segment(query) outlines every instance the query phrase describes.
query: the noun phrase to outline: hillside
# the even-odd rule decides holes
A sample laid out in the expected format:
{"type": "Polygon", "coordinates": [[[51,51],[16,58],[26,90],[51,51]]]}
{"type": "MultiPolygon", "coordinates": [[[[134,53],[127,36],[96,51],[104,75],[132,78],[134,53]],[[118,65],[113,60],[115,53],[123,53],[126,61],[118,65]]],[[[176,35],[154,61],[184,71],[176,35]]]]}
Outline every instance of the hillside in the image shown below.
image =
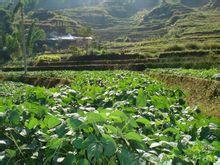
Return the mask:
{"type": "Polygon", "coordinates": [[[220,6],[220,1],[218,0],[211,0],[209,4],[207,6],[211,8],[219,8],[220,6]]]}
{"type": "MultiPolygon", "coordinates": [[[[117,43],[111,42],[106,45],[112,50],[115,51],[119,51],[122,49],[127,52],[140,52],[148,54],[155,53],[159,51],[164,51],[164,49],[173,45],[179,45],[181,50],[182,45],[189,44],[187,43],[192,43],[192,45],[196,45],[197,42],[199,47],[195,49],[199,49],[202,43],[206,44],[207,46],[211,44],[216,45],[216,50],[220,41],[220,11],[215,10],[211,10],[201,11],[194,10],[193,12],[180,16],[175,16],[168,19],[163,22],[165,23],[160,23],[154,22],[155,26],[158,25],[158,29],[146,31],[143,33],[140,31],[136,33],[140,34],[139,37],[138,42],[132,43],[134,42],[119,42],[117,43]],[[147,35],[150,37],[142,37],[147,35]],[[160,37],[156,37],[160,34],[160,37]]],[[[153,23],[146,23],[141,26],[146,29],[151,27],[153,23]]]]}
{"type": "Polygon", "coordinates": [[[54,35],[57,36],[68,35],[68,33],[75,34],[77,33],[77,30],[83,27],[81,24],[74,20],[67,17],[66,17],[59,12],[55,11],[51,11],[43,9],[38,9],[40,10],[37,10],[29,12],[26,18],[25,25],[30,27],[34,20],[36,21],[36,25],[45,31],[46,33],[47,38],[53,37],[54,35]]]}
{"type": "Polygon", "coordinates": [[[208,2],[209,4],[209,0],[180,0],[180,2],[184,5],[191,7],[201,7],[207,4],[208,2]]]}
{"type": "MultiPolygon", "coordinates": [[[[41,1],[35,6],[36,9],[28,13],[28,19],[36,19],[41,22],[37,24],[49,34],[54,34],[54,31],[58,31],[58,34],[63,35],[67,34],[67,28],[71,27],[72,34],[76,34],[77,28],[82,27],[90,27],[93,32],[93,37],[104,43],[109,41],[124,45],[134,45],[132,42],[143,42],[160,39],[165,41],[167,37],[172,41],[184,42],[189,39],[193,39],[196,41],[202,41],[206,40],[211,42],[219,39],[219,28],[220,12],[216,9],[219,5],[219,1],[213,0],[209,3],[208,0],[197,0],[193,1],[185,0],[167,0],[162,2],[159,0],[132,0],[134,1],[124,0],[119,1],[111,0],[69,1],[71,0],[53,2],[49,0],[41,1]],[[61,20],[68,24],[68,26],[59,27],[59,28],[52,26],[55,22],[61,20]],[[47,8],[46,10],[38,9],[40,7],[47,8]],[[50,8],[57,10],[50,11],[52,10],[46,11],[50,8]]],[[[118,47],[133,52],[135,52],[140,50],[144,52],[146,51],[151,52],[151,49],[147,51],[145,45],[139,44],[143,46],[136,46],[135,51],[133,46],[126,47],[120,46],[118,47]]],[[[106,44],[111,48],[115,46],[106,44]]]]}
{"type": "MultiPolygon", "coordinates": [[[[91,27],[96,35],[103,40],[117,40],[123,38],[129,38],[134,41],[141,40],[147,38],[153,38],[166,35],[171,33],[172,25],[173,27],[178,20],[185,20],[186,17],[190,17],[190,13],[196,13],[204,6],[217,6],[218,1],[214,1],[210,4],[208,0],[196,1],[182,0],[180,1],[168,0],[159,5],[159,1],[150,1],[150,0],[145,3],[140,0],[133,1],[132,5],[130,5],[124,1],[119,1],[116,3],[112,0],[109,1],[105,1],[91,7],[81,7],[66,9],[62,11],[64,15],[83,24],[83,25],[91,27]]],[[[216,22],[210,22],[210,26],[215,26],[216,22]]],[[[176,31],[180,31],[177,28],[176,31]]]]}
{"type": "Polygon", "coordinates": [[[213,17],[212,10],[219,6],[219,1],[215,0],[210,1],[208,0],[197,0],[193,1],[185,0],[168,0],[164,1],[158,0],[135,0],[131,1],[127,0],[86,0],[78,1],[74,0],[58,1],[47,0],[43,1],[39,0],[39,4],[35,1],[35,11],[28,14],[30,19],[34,19],[40,17],[45,17],[51,20],[61,19],[70,21],[72,25],[72,30],[76,31],[75,27],[84,26],[91,27],[95,37],[105,41],[121,41],[125,40],[138,41],[167,36],[177,37],[184,35],[189,35],[192,33],[202,33],[213,33],[218,32],[218,22],[208,21],[208,26],[203,22],[202,17],[205,17],[205,21],[213,18],[218,21],[218,13],[217,10],[213,17]],[[37,8],[55,9],[56,13],[59,13],[59,17],[56,14],[55,18],[51,18],[50,12],[45,13],[45,10],[40,10],[37,8]],[[209,14],[205,14],[198,12],[205,8],[202,7],[208,7],[209,14]]]}
{"type": "Polygon", "coordinates": [[[177,16],[192,12],[192,9],[191,9],[187,7],[177,3],[178,4],[174,4],[166,3],[167,2],[163,3],[158,7],[154,9],[149,13],[144,16],[144,18],[143,22],[149,22],[151,20],[159,20],[161,21],[165,19],[168,19],[174,16],[177,16]]]}

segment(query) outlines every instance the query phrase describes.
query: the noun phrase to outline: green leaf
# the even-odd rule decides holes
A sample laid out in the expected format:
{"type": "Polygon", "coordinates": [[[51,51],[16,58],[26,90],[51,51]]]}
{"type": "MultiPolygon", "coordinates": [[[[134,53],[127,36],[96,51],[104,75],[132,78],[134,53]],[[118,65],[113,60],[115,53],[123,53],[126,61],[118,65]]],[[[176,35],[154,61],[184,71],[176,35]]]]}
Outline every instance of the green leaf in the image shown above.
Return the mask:
{"type": "Polygon", "coordinates": [[[62,145],[63,141],[63,139],[52,139],[48,142],[47,146],[52,149],[57,149],[62,145]]]}
{"type": "Polygon", "coordinates": [[[3,106],[0,106],[0,113],[3,112],[7,111],[5,110],[7,109],[3,106]]]}
{"type": "Polygon", "coordinates": [[[106,127],[108,131],[108,133],[113,134],[117,134],[119,131],[119,129],[111,125],[105,125],[105,129],[106,127]]]}
{"type": "Polygon", "coordinates": [[[82,144],[83,144],[83,149],[87,147],[95,141],[97,141],[96,137],[92,134],[90,135],[84,140],[82,144]]]}
{"type": "Polygon", "coordinates": [[[118,110],[113,111],[109,116],[109,119],[111,119],[116,122],[121,123],[127,120],[128,118],[126,114],[118,110]]]}
{"type": "Polygon", "coordinates": [[[8,158],[12,158],[16,156],[16,151],[15,150],[7,149],[5,151],[6,155],[8,158]]]}
{"type": "Polygon", "coordinates": [[[12,124],[17,125],[19,124],[20,120],[20,116],[18,112],[16,111],[10,111],[9,116],[9,120],[12,124]]]}
{"type": "Polygon", "coordinates": [[[60,125],[56,127],[55,132],[59,137],[64,137],[69,131],[67,128],[67,124],[63,122],[63,123],[60,124],[60,125]]]}
{"type": "Polygon", "coordinates": [[[220,153],[220,141],[215,141],[211,144],[214,146],[217,152],[218,150],[220,153]]]}
{"type": "Polygon", "coordinates": [[[162,132],[165,134],[169,132],[170,133],[174,133],[172,134],[178,135],[179,134],[179,130],[176,128],[172,128],[170,127],[166,129],[162,132]]]}
{"type": "Polygon", "coordinates": [[[44,120],[44,123],[46,123],[47,127],[50,129],[55,127],[61,123],[61,122],[56,116],[48,115],[47,115],[44,120]]]}
{"type": "Polygon", "coordinates": [[[70,117],[67,121],[68,126],[74,130],[80,129],[78,128],[81,126],[82,122],[76,119],[71,118],[70,117]]]}
{"type": "Polygon", "coordinates": [[[74,138],[73,143],[74,147],[78,149],[83,149],[84,148],[83,141],[85,141],[81,138],[79,137],[75,139],[74,138]]]}
{"type": "Polygon", "coordinates": [[[120,165],[138,165],[139,163],[136,158],[134,154],[135,153],[132,153],[128,150],[125,148],[124,147],[120,153],[118,153],[118,157],[119,159],[120,165]]]}
{"type": "Polygon", "coordinates": [[[44,106],[39,105],[35,103],[32,103],[26,102],[24,103],[23,104],[24,108],[29,112],[36,115],[36,116],[43,117],[48,111],[48,109],[44,106]]]}
{"type": "Polygon", "coordinates": [[[68,165],[76,164],[76,156],[72,153],[68,153],[63,163],[63,164],[68,165]]]}
{"type": "Polygon", "coordinates": [[[35,117],[31,118],[29,122],[26,126],[29,130],[30,129],[36,128],[37,124],[38,126],[39,121],[35,118],[33,118],[35,117]]]}
{"type": "Polygon", "coordinates": [[[101,144],[99,143],[93,143],[89,145],[87,149],[87,154],[89,161],[93,162],[94,164],[98,161],[101,156],[101,155],[103,152],[103,148],[101,144]]]}
{"type": "Polygon", "coordinates": [[[129,120],[129,125],[133,127],[134,128],[138,128],[137,122],[132,118],[129,120]]]}
{"type": "Polygon", "coordinates": [[[116,151],[117,147],[115,142],[113,138],[108,135],[102,135],[102,141],[104,148],[104,154],[105,156],[110,157],[114,155],[116,151]]]}
{"type": "Polygon", "coordinates": [[[138,118],[136,121],[136,122],[141,123],[145,125],[147,127],[151,126],[150,121],[144,118],[138,118]]]}
{"type": "Polygon", "coordinates": [[[142,142],[143,137],[140,135],[134,132],[130,132],[125,135],[123,136],[128,140],[132,140],[140,142],[142,142]]]}
{"type": "Polygon", "coordinates": [[[170,105],[168,98],[164,96],[154,96],[151,98],[152,102],[152,103],[156,108],[161,109],[165,108],[169,108],[169,103],[170,105]]]}
{"type": "Polygon", "coordinates": [[[81,159],[78,164],[81,165],[90,165],[89,161],[86,159],[81,159]]]}
{"type": "Polygon", "coordinates": [[[146,107],[147,99],[146,100],[146,95],[143,89],[142,88],[138,90],[138,95],[136,99],[136,106],[139,107],[146,107]]]}
{"type": "Polygon", "coordinates": [[[105,122],[105,118],[104,118],[99,114],[91,112],[87,114],[87,123],[96,123],[105,122]]]}

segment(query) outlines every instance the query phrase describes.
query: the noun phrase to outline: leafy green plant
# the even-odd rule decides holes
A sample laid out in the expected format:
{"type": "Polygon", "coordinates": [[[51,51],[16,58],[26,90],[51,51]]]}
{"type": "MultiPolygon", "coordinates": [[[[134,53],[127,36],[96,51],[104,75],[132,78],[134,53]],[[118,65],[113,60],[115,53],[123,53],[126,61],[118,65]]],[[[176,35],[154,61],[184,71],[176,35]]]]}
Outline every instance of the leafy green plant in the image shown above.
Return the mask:
{"type": "Polygon", "coordinates": [[[59,75],[64,77],[66,76],[76,81],[70,86],[66,86],[48,89],[9,82],[0,83],[0,88],[3,92],[0,96],[0,159],[3,164],[30,163],[55,164],[59,163],[66,164],[132,164],[151,163],[156,164],[160,163],[169,164],[210,164],[218,161],[219,149],[219,120],[211,117],[206,118],[201,114],[190,109],[183,100],[181,90],[171,90],[140,73],[123,71],[109,72],[67,72],[53,72],[31,73],[40,75],[51,76],[59,75]]]}

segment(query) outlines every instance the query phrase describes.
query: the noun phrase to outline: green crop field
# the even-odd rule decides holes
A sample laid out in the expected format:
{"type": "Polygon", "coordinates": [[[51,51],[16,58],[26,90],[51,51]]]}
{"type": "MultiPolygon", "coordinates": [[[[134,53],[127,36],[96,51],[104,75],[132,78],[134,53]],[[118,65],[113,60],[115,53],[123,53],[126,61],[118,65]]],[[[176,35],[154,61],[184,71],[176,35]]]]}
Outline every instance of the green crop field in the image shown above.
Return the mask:
{"type": "Polygon", "coordinates": [[[219,132],[220,120],[210,117],[204,117],[199,109],[194,110],[188,107],[183,98],[183,93],[180,89],[175,90],[166,88],[158,82],[141,73],[124,71],[117,71],[113,72],[107,71],[105,72],[71,72],[62,73],[63,76],[71,77],[74,81],[70,86],[65,86],[48,89],[10,82],[0,82],[0,161],[4,164],[33,164],[41,162],[40,164],[130,164],[152,163],[156,164],[160,163],[167,164],[210,164],[218,161],[219,149],[219,132]]]}
{"type": "Polygon", "coordinates": [[[149,70],[152,72],[164,74],[172,74],[180,76],[188,76],[200,78],[206,79],[215,80],[215,74],[216,76],[219,72],[220,74],[220,70],[216,68],[217,69],[202,69],[198,70],[194,69],[157,69],[149,70]]]}

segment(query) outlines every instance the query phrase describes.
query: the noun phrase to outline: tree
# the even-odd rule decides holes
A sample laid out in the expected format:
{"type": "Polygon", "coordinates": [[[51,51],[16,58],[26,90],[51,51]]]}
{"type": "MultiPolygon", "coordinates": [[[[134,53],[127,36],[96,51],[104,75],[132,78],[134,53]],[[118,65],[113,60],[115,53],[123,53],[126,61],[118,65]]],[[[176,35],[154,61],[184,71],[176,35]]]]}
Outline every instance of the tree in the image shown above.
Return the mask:
{"type": "Polygon", "coordinates": [[[92,31],[90,27],[82,27],[78,29],[77,32],[78,35],[84,37],[88,37],[92,35],[92,31]]]}
{"type": "Polygon", "coordinates": [[[19,1],[16,6],[13,12],[13,15],[18,14],[19,14],[20,20],[19,18],[19,22],[20,28],[19,26],[20,32],[20,38],[22,51],[21,51],[23,55],[24,69],[25,76],[27,73],[27,57],[25,37],[24,19],[24,4],[23,0],[19,0],[19,1]]]}
{"type": "Polygon", "coordinates": [[[81,56],[85,54],[86,52],[82,49],[76,46],[73,45],[69,47],[70,52],[71,50],[72,55],[77,56],[81,56]]]}
{"type": "Polygon", "coordinates": [[[11,58],[11,54],[15,51],[17,50],[18,46],[18,40],[16,32],[15,34],[14,32],[12,20],[11,13],[7,10],[2,8],[1,10],[0,8],[0,55],[1,55],[3,60],[6,61],[10,60],[11,58]]]}
{"type": "Polygon", "coordinates": [[[27,56],[32,55],[34,47],[35,42],[41,40],[42,40],[46,38],[46,35],[44,30],[37,27],[36,26],[35,22],[33,22],[29,29],[27,36],[26,43],[27,51],[27,55],[29,55],[27,56]]]}
{"type": "Polygon", "coordinates": [[[4,59],[4,61],[10,60],[12,55],[16,53],[21,52],[23,58],[25,74],[27,73],[27,54],[32,54],[34,45],[37,40],[41,40],[45,38],[45,32],[41,29],[35,26],[35,22],[31,25],[28,31],[28,35],[25,35],[24,16],[24,10],[25,4],[29,4],[27,3],[32,1],[30,0],[19,0],[19,1],[15,7],[10,2],[7,7],[3,8],[0,9],[0,54],[4,59]]]}
{"type": "Polygon", "coordinates": [[[90,27],[83,27],[77,30],[77,34],[83,37],[83,44],[86,51],[86,54],[88,54],[89,47],[91,43],[91,40],[85,37],[90,37],[92,35],[92,31],[90,27]]]}

